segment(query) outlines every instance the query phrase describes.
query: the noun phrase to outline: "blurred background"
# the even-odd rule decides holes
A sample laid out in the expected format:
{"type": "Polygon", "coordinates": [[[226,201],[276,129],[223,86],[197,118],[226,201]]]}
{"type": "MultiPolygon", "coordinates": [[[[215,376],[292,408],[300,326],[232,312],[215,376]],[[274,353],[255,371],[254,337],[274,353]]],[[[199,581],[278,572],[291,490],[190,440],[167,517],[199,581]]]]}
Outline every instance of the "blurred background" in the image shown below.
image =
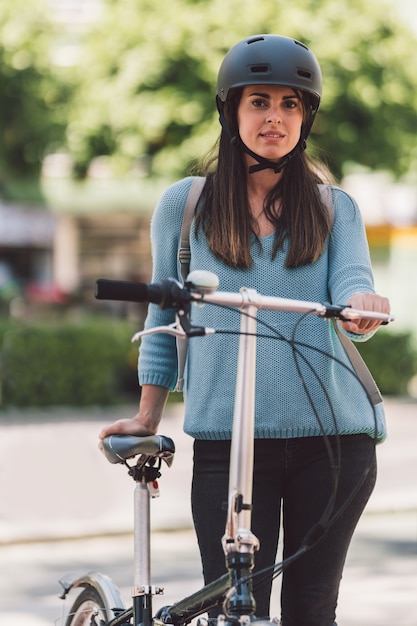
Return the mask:
{"type": "MultiPolygon", "coordinates": [[[[276,33],[296,38],[311,46],[321,63],[324,79],[323,101],[307,149],[325,161],[342,186],[358,200],[366,225],[378,292],[390,297],[396,322],[359,347],[387,400],[390,440],[379,452],[380,478],[368,516],[353,547],[344,583],[348,588],[341,614],[345,626],[371,624],[415,624],[417,508],[416,476],[417,319],[417,3],[413,0],[292,0],[19,0],[0,0],[0,542],[2,614],[9,625],[47,626],[58,617],[58,577],[70,569],[102,568],[112,575],[123,572],[122,585],[130,586],[130,487],[120,467],[112,467],[97,453],[97,434],[104,421],[132,415],[137,398],[137,346],[131,347],[130,337],[142,324],[146,309],[140,306],[94,301],[94,282],[99,277],[150,281],[149,221],[156,202],[167,185],[191,172],[216,141],[219,129],[214,99],[217,70],[226,51],[238,40],[256,33],[276,33]]],[[[156,556],[175,592],[199,584],[199,560],[191,531],[172,540],[171,531],[192,527],[185,496],[190,478],[190,439],[182,436],[181,394],[172,394],[163,433],[175,438],[179,454],[155,519],[159,529],[156,556]]]]}
{"type": "Polygon", "coordinates": [[[169,183],[189,173],[213,145],[220,131],[214,101],[217,69],[227,49],[241,38],[256,33],[277,33],[300,39],[313,48],[324,74],[324,100],[307,149],[326,161],[341,185],[358,199],[366,223],[378,291],[390,297],[397,322],[361,349],[384,393],[416,395],[417,292],[414,275],[417,261],[417,8],[414,0],[400,0],[394,5],[384,0],[297,0],[290,4],[274,0],[199,0],[2,0],[0,11],[0,305],[0,406],[108,403],[136,391],[136,350],[126,350],[126,338],[142,321],[144,310],[130,305],[94,303],[94,281],[99,277],[146,281],[150,279],[149,220],[158,197],[169,183]],[[99,374],[95,366],[98,358],[103,365],[99,374]],[[27,362],[36,362],[36,368],[24,367],[27,362]]]}

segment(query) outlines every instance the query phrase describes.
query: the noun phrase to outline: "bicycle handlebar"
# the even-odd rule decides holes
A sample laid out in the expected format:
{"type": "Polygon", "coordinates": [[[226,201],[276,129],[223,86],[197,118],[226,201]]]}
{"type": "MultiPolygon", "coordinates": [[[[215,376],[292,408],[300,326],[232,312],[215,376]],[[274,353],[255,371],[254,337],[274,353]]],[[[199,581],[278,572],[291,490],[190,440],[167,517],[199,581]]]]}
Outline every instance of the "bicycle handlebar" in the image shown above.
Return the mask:
{"type": "Polygon", "coordinates": [[[147,302],[158,304],[162,309],[171,308],[176,308],[187,301],[191,301],[192,297],[189,290],[185,289],[179,282],[173,279],[167,279],[160,282],[162,283],[138,283],[126,281],[103,279],[96,280],[96,290],[95,295],[96,299],[105,300],[110,300],[141,303],[147,302]]]}
{"type": "MultiPolygon", "coordinates": [[[[179,309],[191,302],[216,304],[240,308],[246,303],[251,302],[260,309],[314,314],[326,318],[335,317],[342,320],[361,319],[374,319],[386,324],[394,320],[393,315],[380,312],[354,309],[346,305],[336,305],[262,295],[253,290],[242,289],[239,293],[216,291],[206,286],[201,286],[187,279],[185,286],[173,278],[169,278],[157,283],[139,283],[124,281],[101,279],[96,280],[96,299],[124,301],[140,303],[145,302],[155,303],[162,309],[174,308],[179,309]]],[[[199,272],[193,272],[194,276],[199,272]]]]}

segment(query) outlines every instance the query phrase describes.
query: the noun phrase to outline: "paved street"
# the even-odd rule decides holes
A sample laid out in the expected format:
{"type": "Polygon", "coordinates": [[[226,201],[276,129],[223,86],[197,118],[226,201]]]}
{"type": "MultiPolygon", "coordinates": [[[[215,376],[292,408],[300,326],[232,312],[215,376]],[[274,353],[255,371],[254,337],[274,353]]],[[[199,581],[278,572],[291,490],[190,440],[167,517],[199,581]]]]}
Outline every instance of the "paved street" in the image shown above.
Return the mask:
{"type": "MultiPolygon", "coordinates": [[[[0,548],[0,624],[6,626],[50,626],[55,623],[64,626],[60,618],[65,605],[58,597],[60,590],[58,579],[68,572],[85,572],[95,570],[108,574],[118,585],[127,605],[129,601],[132,567],[131,562],[132,536],[96,538],[49,543],[17,544],[0,548]]],[[[342,626],[417,626],[417,561],[415,544],[416,526],[416,514],[393,514],[364,517],[353,543],[342,586],[338,622],[342,626]]],[[[154,600],[154,608],[167,604],[197,590],[201,586],[200,565],[193,530],[182,530],[173,532],[157,532],[153,541],[153,582],[165,588],[165,595],[154,600]]],[[[278,606],[279,579],[274,592],[273,614],[278,614],[278,606]]]]}
{"type": "MultiPolygon", "coordinates": [[[[99,410],[82,414],[70,411],[30,413],[30,419],[13,412],[0,417],[0,624],[10,626],[46,626],[60,621],[62,602],[59,598],[58,578],[69,571],[83,572],[98,569],[114,578],[128,603],[132,567],[131,508],[133,486],[123,467],[110,465],[97,451],[97,433],[103,423],[132,413],[133,407],[117,409],[117,415],[99,410]]],[[[417,489],[416,484],[417,454],[417,404],[387,401],[387,413],[390,436],[388,442],[378,448],[379,474],[378,485],[358,528],[350,553],[343,580],[338,619],[340,626],[417,626],[417,489]]],[[[166,604],[198,589],[201,584],[199,559],[193,533],[190,529],[189,491],[191,462],[191,441],[181,433],[182,406],[170,408],[161,432],[175,439],[177,454],[172,469],[164,471],[161,481],[161,498],[152,502],[153,524],[157,531],[154,536],[153,578],[156,583],[165,587],[166,593],[161,602],[166,604]]],[[[279,580],[274,595],[273,613],[278,613],[279,580]]]]}

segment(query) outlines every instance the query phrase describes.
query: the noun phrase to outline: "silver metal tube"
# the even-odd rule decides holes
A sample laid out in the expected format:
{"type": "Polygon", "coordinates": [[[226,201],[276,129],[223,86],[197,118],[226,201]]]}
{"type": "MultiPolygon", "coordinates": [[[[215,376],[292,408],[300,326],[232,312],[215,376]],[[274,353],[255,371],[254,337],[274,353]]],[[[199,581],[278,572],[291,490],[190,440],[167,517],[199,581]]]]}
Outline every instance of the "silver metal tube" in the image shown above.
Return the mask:
{"type": "MultiPolygon", "coordinates": [[[[287,311],[305,313],[313,312],[318,315],[325,315],[326,311],[326,307],[321,303],[266,296],[257,294],[258,300],[258,309],[287,311]]],[[[230,306],[240,307],[245,306],[244,293],[244,289],[239,293],[215,291],[217,292],[203,294],[193,293],[194,300],[201,300],[208,303],[219,304],[230,306]]]]}
{"type": "Polygon", "coordinates": [[[244,313],[241,317],[238,362],[230,461],[229,488],[229,506],[225,536],[225,540],[231,542],[230,548],[235,550],[252,551],[257,543],[256,538],[251,539],[251,513],[253,469],[253,446],[255,395],[256,341],[256,318],[258,307],[256,290],[243,290],[245,304],[241,307],[244,313]],[[240,503],[247,506],[242,509],[240,503]]]}
{"type": "Polygon", "coordinates": [[[134,574],[133,581],[134,587],[144,586],[145,587],[151,585],[150,548],[150,495],[146,483],[137,481],[134,492],[134,574]]]}
{"type": "MultiPolygon", "coordinates": [[[[257,294],[258,302],[257,309],[276,311],[296,312],[304,314],[312,314],[325,317],[327,310],[326,305],[321,303],[268,296],[257,294]]],[[[195,301],[200,300],[208,303],[239,307],[244,306],[244,289],[239,293],[217,291],[203,294],[193,293],[195,301]]],[[[348,307],[340,311],[345,318],[372,319],[378,320],[389,323],[395,320],[394,316],[388,313],[373,311],[353,309],[348,307]]]]}

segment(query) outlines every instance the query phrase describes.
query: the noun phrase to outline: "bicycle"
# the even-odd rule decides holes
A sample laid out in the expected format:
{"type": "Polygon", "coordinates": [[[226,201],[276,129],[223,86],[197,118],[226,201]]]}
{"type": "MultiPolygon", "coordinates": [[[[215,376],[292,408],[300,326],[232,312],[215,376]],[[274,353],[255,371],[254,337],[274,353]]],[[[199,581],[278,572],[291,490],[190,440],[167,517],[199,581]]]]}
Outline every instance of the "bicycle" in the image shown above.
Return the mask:
{"type": "MultiPolygon", "coordinates": [[[[173,335],[181,341],[191,337],[215,333],[215,329],[192,326],[190,319],[191,304],[213,304],[241,309],[241,317],[230,464],[228,509],[225,531],[222,541],[228,573],[198,591],[169,606],[162,606],[154,616],[152,607],[153,597],[162,594],[163,590],[152,584],[150,553],[151,538],[150,521],[150,501],[158,492],[157,480],[160,476],[163,461],[169,467],[176,451],[172,439],[159,435],[143,437],[112,435],[103,440],[103,453],[112,464],[124,464],[136,484],[134,494],[134,569],[131,607],[125,608],[117,586],[106,576],[97,572],[59,580],[63,588],[62,600],[75,588],[82,588],[67,615],[65,626],[160,626],[167,624],[182,626],[199,617],[198,626],[207,626],[208,620],[202,615],[220,603],[225,611],[216,620],[219,625],[233,623],[245,625],[255,619],[255,606],[252,590],[252,571],[259,542],[251,530],[251,516],[254,424],[257,311],[261,309],[298,312],[303,315],[316,315],[326,319],[349,319],[358,318],[377,319],[386,324],[395,319],[389,314],[354,310],[349,307],[264,296],[251,289],[242,288],[239,293],[217,292],[218,282],[216,275],[203,271],[193,271],[184,285],[173,279],[168,279],[158,284],[144,284],[102,279],[97,281],[96,298],[103,299],[156,303],[162,308],[176,308],[176,321],[168,326],[154,328],[136,333],[132,342],[147,334],[162,332],[173,335]],[[136,461],[129,466],[128,459],[136,457],[136,461]]],[[[274,567],[276,574],[320,540],[322,531],[329,519],[332,508],[327,506],[325,516],[309,534],[296,554],[274,567]]]]}

